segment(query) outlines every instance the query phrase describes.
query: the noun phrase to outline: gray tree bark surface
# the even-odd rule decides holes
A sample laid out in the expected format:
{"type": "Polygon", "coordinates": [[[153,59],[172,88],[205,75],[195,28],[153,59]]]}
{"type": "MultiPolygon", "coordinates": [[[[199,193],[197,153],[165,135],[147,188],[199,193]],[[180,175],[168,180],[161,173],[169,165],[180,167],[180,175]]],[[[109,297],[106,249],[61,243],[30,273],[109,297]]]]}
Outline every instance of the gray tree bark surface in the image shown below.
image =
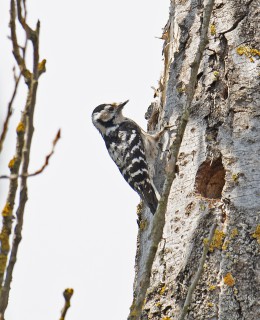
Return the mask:
{"type": "MultiPolygon", "coordinates": [[[[204,53],[198,74],[196,91],[178,159],[179,171],[173,183],[168,203],[163,238],[159,246],[153,266],[150,286],[147,293],[141,319],[170,320],[180,318],[188,290],[198,269],[204,246],[208,239],[211,227],[215,222],[217,225],[204,266],[202,274],[192,296],[188,312],[185,319],[253,320],[260,319],[260,262],[259,255],[260,233],[260,98],[260,0],[234,0],[228,1],[216,0],[214,6],[209,29],[209,42],[204,53]]],[[[198,45],[201,23],[201,17],[204,5],[203,1],[176,1],[171,1],[169,20],[164,29],[163,38],[164,70],[160,80],[155,100],[147,111],[148,129],[155,130],[167,124],[173,125],[180,116],[186,99],[190,68],[198,45]]],[[[140,278],[149,246],[152,216],[148,209],[140,206],[138,211],[140,226],[138,234],[134,293],[138,291],[140,284],[140,278]]],[[[167,150],[156,159],[156,173],[154,179],[159,191],[164,184],[167,150]]]]}

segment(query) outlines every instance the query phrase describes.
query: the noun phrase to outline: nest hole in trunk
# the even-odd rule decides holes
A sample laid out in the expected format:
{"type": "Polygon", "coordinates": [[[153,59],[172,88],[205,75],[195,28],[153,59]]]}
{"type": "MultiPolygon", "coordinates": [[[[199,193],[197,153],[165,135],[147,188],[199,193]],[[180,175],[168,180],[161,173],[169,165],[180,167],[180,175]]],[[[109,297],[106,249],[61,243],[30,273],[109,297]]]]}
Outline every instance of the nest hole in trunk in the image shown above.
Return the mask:
{"type": "Polygon", "coordinates": [[[195,189],[196,193],[201,195],[203,197],[211,199],[221,199],[222,195],[222,191],[225,184],[225,170],[222,163],[222,158],[217,159],[212,161],[207,160],[201,164],[197,172],[195,182],[195,189]]]}

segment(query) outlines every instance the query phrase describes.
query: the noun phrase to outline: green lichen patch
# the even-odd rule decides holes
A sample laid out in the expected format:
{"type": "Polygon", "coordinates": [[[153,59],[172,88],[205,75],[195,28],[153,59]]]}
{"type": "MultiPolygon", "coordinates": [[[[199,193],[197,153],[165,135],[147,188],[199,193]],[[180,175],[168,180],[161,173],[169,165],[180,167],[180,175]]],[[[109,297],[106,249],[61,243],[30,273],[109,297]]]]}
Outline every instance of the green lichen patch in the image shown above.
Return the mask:
{"type": "Polygon", "coordinates": [[[240,175],[239,173],[233,173],[232,176],[232,180],[237,183],[240,175]]]}
{"type": "Polygon", "coordinates": [[[210,27],[210,33],[212,36],[216,35],[216,26],[213,24],[211,24],[210,27]]]}
{"type": "Polygon", "coordinates": [[[220,75],[218,71],[214,71],[213,74],[216,79],[218,79],[220,75]]]}
{"type": "Polygon", "coordinates": [[[186,91],[185,87],[177,87],[177,92],[180,93],[180,94],[185,92],[186,91]]]}

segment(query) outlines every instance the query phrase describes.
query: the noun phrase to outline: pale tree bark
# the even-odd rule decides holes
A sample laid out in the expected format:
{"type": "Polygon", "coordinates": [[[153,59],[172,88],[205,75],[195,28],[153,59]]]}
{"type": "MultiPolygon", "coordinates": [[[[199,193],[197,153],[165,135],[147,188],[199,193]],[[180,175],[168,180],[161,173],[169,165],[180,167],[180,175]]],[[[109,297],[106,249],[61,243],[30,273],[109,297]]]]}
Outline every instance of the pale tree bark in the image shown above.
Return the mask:
{"type": "MultiPolygon", "coordinates": [[[[177,159],[178,173],[173,181],[168,199],[162,238],[159,244],[153,263],[149,286],[143,306],[141,319],[192,319],[251,320],[260,319],[259,291],[260,265],[259,253],[260,235],[260,174],[260,108],[260,37],[259,26],[260,0],[221,1],[217,0],[214,5],[208,30],[209,41],[203,53],[203,57],[197,75],[196,91],[193,98],[186,127],[177,159]]],[[[164,29],[164,69],[154,101],[148,111],[148,130],[158,129],[166,124],[178,125],[191,94],[191,76],[196,54],[201,40],[206,4],[211,1],[171,1],[169,20],[164,29]]],[[[139,207],[140,226],[137,247],[133,310],[143,284],[142,278],[150,248],[154,218],[147,209],[139,207]]],[[[167,150],[156,159],[156,173],[154,179],[158,189],[162,192],[167,173],[167,150]]],[[[128,319],[139,319],[133,312],[128,319]]],[[[169,149],[176,136],[172,134],[169,149]]]]}

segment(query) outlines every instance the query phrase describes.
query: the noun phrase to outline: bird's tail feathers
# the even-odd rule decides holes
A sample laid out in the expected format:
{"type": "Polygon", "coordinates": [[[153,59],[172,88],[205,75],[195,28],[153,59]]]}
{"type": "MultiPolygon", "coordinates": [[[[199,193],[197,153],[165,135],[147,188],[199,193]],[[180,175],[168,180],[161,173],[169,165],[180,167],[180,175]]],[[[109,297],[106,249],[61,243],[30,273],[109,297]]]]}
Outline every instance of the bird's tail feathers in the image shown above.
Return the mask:
{"type": "Polygon", "coordinates": [[[160,196],[156,189],[152,187],[154,186],[153,185],[149,185],[149,189],[148,187],[143,194],[142,198],[149,208],[152,214],[155,214],[158,204],[158,202],[160,198],[160,196]],[[158,195],[156,194],[158,193],[158,195]]]}

